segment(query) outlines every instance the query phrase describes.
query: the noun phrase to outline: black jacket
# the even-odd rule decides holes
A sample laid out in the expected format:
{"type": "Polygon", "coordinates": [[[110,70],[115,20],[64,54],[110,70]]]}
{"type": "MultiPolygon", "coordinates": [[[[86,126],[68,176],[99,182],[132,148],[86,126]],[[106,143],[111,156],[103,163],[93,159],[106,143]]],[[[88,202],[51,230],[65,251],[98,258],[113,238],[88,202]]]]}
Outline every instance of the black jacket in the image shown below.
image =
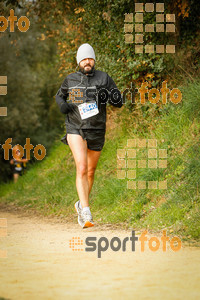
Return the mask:
{"type": "Polygon", "coordinates": [[[116,85],[110,76],[105,72],[93,69],[92,73],[87,75],[83,74],[80,70],[74,73],[69,74],[65,79],[61,86],[56,95],[56,101],[62,113],[66,113],[65,103],[73,103],[74,110],[67,113],[66,116],[66,121],[65,121],[67,129],[73,128],[78,129],[106,129],[106,106],[107,102],[114,106],[119,107],[123,105],[121,94],[116,85]],[[78,105],[85,102],[96,102],[98,107],[99,113],[96,115],[83,120],[82,120],[78,109],[78,105]]]}

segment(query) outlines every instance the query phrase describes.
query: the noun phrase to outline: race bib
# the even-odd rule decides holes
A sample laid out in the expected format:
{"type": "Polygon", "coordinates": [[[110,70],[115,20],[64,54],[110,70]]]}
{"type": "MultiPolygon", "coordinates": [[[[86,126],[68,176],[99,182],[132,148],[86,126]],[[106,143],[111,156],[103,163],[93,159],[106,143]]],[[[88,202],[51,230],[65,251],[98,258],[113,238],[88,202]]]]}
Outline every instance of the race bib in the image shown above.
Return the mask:
{"type": "Polygon", "coordinates": [[[81,104],[78,106],[81,117],[81,119],[85,119],[93,116],[99,113],[99,112],[96,102],[88,103],[87,102],[82,104],[81,104]]]}

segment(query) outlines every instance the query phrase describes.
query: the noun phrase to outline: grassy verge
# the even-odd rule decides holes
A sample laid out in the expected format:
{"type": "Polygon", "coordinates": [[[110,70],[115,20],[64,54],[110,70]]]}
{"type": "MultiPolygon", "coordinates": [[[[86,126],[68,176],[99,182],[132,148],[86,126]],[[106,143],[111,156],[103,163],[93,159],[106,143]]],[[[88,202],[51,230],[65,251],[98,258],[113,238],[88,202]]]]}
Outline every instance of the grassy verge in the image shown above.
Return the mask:
{"type": "MultiPolygon", "coordinates": [[[[106,142],[99,161],[94,185],[91,194],[91,206],[94,218],[99,223],[122,223],[137,229],[147,228],[149,230],[159,231],[166,228],[170,233],[181,235],[183,239],[192,240],[199,240],[200,234],[200,198],[199,194],[200,178],[200,85],[198,81],[194,83],[189,83],[186,87],[181,89],[183,96],[182,103],[175,105],[171,103],[164,105],[157,106],[147,103],[141,107],[138,103],[134,109],[128,105],[114,114],[116,127],[107,130],[106,142]],[[143,181],[167,180],[167,189],[127,189],[127,179],[117,179],[117,149],[126,148],[127,139],[156,139],[161,148],[167,149],[167,169],[144,169],[136,168],[137,179],[143,181]]],[[[16,185],[12,183],[1,185],[1,202],[7,203],[11,202],[23,207],[33,208],[46,215],[56,215],[70,220],[74,212],[73,204],[78,198],[75,186],[75,167],[70,149],[57,140],[54,146],[48,154],[44,161],[40,162],[19,179],[16,185]]]]}

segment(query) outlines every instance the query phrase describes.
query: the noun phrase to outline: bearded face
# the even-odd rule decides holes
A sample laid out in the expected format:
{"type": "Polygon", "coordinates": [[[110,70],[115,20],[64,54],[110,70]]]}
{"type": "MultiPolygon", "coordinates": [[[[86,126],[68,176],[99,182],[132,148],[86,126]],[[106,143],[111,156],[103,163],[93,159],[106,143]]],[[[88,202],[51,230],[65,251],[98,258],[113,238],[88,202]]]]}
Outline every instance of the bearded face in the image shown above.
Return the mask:
{"type": "Polygon", "coordinates": [[[85,74],[89,74],[93,72],[95,63],[94,59],[90,58],[89,58],[82,60],[79,65],[81,72],[85,74]]]}

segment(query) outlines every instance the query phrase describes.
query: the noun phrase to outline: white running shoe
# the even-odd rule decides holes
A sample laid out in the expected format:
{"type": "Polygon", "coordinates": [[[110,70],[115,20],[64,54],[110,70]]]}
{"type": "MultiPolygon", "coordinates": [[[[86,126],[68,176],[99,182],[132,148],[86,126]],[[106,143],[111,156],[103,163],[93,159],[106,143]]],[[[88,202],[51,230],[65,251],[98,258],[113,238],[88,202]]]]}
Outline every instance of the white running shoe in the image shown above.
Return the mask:
{"type": "Polygon", "coordinates": [[[82,209],[80,207],[80,200],[76,202],[74,206],[76,211],[78,215],[78,222],[81,227],[82,227],[83,222],[81,214],[82,213],[82,209]]]}
{"type": "Polygon", "coordinates": [[[74,206],[78,215],[78,221],[79,225],[83,228],[86,228],[94,226],[94,225],[91,213],[86,211],[84,213],[83,211],[80,207],[80,200],[76,202],[74,206]]]}
{"type": "Polygon", "coordinates": [[[94,224],[92,216],[90,212],[85,211],[81,211],[81,224],[79,223],[82,227],[82,228],[86,228],[94,226],[94,224]]]}

